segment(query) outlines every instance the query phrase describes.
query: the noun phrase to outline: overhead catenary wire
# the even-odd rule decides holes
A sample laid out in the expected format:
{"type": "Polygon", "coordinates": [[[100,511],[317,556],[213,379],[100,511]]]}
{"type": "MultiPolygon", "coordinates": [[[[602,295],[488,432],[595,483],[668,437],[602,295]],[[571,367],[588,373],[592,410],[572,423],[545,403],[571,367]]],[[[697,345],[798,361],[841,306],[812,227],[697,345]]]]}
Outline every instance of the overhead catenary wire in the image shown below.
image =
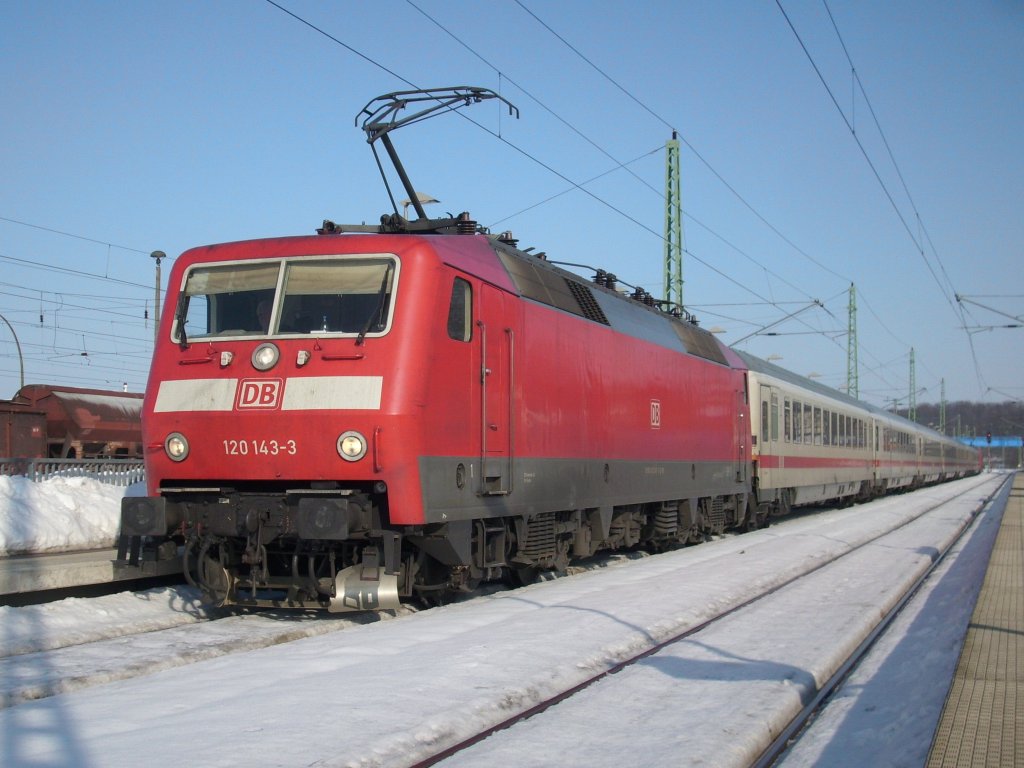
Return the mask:
{"type": "Polygon", "coordinates": [[[149,252],[127,246],[120,245],[97,239],[56,229],[22,221],[6,217],[0,216],[0,221],[3,221],[14,224],[47,232],[106,246],[109,248],[115,248],[141,254],[148,255],[149,252]]]}
{"type": "Polygon", "coordinates": [[[931,248],[936,261],[950,290],[956,293],[943,263],[924,223],[899,165],[869,97],[839,29],[838,25],[826,0],[822,0],[845,56],[851,68],[852,75],[863,98],[887,153],[912,209],[916,220],[931,248]]]}
{"type": "Polygon", "coordinates": [[[921,257],[946,301],[956,311],[952,299],[928,259],[922,244],[914,233],[867,150],[857,133],[854,126],[842,108],[828,83],[780,0],[776,0],[776,4],[821,83],[849,131],[871,171],[921,257]]]}
{"type": "MultiPolygon", "coordinates": [[[[913,212],[918,225],[931,250],[949,290],[959,302],[959,298],[942,260],[927,228],[924,223],[888,140],[850,54],[831,9],[828,4],[827,0],[822,1],[845,56],[850,66],[853,79],[863,97],[873,121],[913,212]]],[[[953,309],[958,313],[961,329],[966,333],[979,386],[985,386],[980,366],[974,346],[973,338],[969,332],[962,303],[953,309]]],[[[925,262],[939,286],[948,303],[949,298],[925,256],[923,244],[915,240],[915,244],[925,262]]],[[[848,122],[851,132],[856,136],[854,126],[848,122]]],[[[777,0],[780,10],[786,15],[781,3],[777,0]]],[[[833,97],[833,102],[842,114],[838,104],[833,97]]],[[[795,27],[790,23],[791,28],[796,35],[795,27]]],[[[809,53],[804,45],[804,50],[810,58],[809,53]]],[[[861,144],[862,153],[865,150],[861,144]]]]}
{"type": "Polygon", "coordinates": [[[63,273],[86,278],[151,290],[154,286],[111,277],[46,263],[28,260],[0,254],[0,260],[18,264],[26,268],[39,269],[63,273]]]}

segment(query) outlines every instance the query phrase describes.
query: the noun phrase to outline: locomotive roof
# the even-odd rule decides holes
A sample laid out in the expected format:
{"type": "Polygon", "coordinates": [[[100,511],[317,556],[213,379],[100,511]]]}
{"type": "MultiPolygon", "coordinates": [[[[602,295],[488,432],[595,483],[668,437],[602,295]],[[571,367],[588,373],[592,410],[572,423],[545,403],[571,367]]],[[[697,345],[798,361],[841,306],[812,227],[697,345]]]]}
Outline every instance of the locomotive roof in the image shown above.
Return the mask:
{"type": "Polygon", "coordinates": [[[642,289],[631,286],[604,270],[588,265],[551,261],[543,254],[520,249],[511,232],[493,234],[478,226],[468,213],[464,212],[454,218],[408,220],[397,214],[384,214],[379,225],[347,225],[325,220],[317,231],[319,235],[369,234],[437,237],[456,241],[470,234],[485,237],[518,291],[524,297],[613,328],[617,331],[670,348],[681,349],[687,353],[721,365],[737,368],[743,366],[731,350],[698,324],[696,320],[681,307],[663,308],[664,304],[642,289]],[[562,268],[562,265],[592,270],[595,276],[592,280],[562,268]],[[620,284],[634,289],[632,294],[624,293],[618,288],[620,284]]]}

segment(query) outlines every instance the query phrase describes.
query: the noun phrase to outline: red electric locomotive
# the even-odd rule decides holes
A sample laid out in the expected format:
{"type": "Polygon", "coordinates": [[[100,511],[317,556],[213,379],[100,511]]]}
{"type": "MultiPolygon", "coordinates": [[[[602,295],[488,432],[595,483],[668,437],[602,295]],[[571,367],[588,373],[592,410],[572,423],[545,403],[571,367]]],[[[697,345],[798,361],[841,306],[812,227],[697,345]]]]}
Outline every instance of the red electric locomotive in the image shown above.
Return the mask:
{"type": "Polygon", "coordinates": [[[328,604],[337,609],[394,606],[399,594],[466,587],[513,572],[564,565],[569,556],[657,537],[684,540],[700,532],[700,500],[708,496],[708,526],[745,510],[749,463],[744,379],[736,357],[699,328],[545,263],[469,226],[467,234],[328,234],[217,245],[183,253],[170,277],[171,295],[147,389],[144,424],[149,498],[125,500],[124,532],[141,536],[183,532],[198,560],[197,579],[218,602],[328,604]],[[648,521],[649,504],[661,505],[648,521]]]}
{"type": "MultiPolygon", "coordinates": [[[[737,522],[746,513],[749,482],[749,421],[742,364],[732,352],[695,324],[618,293],[609,275],[594,284],[515,248],[511,238],[481,234],[468,216],[430,221],[422,216],[412,223],[395,214],[378,227],[325,225],[319,235],[232,243],[189,250],[175,262],[143,411],[149,496],[124,500],[122,530],[136,559],[143,537],[182,537],[189,573],[218,604],[317,606],[340,610],[393,607],[402,596],[470,588],[483,580],[529,575],[537,569],[564,566],[570,557],[647,541],[673,543],[737,522]]],[[[460,104],[493,95],[478,89],[454,89],[460,104]]],[[[386,111],[408,103],[411,94],[386,96],[386,111]]]]}

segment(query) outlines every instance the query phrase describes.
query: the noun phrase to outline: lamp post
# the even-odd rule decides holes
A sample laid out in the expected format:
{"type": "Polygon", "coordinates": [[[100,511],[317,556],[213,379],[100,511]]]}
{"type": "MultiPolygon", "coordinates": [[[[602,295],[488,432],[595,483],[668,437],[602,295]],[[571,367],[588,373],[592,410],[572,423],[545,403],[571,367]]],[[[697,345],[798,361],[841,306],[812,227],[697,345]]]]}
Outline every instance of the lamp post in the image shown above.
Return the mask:
{"type": "Polygon", "coordinates": [[[154,345],[156,345],[159,339],[160,311],[161,264],[161,260],[167,256],[164,252],[157,250],[149,254],[155,261],[156,266],[155,279],[154,327],[154,345]]]}
{"type": "Polygon", "coordinates": [[[14,339],[19,359],[20,378],[19,391],[24,387],[24,366],[22,353],[19,340],[12,326],[6,318],[0,313],[0,318],[7,326],[11,332],[14,339]]]}

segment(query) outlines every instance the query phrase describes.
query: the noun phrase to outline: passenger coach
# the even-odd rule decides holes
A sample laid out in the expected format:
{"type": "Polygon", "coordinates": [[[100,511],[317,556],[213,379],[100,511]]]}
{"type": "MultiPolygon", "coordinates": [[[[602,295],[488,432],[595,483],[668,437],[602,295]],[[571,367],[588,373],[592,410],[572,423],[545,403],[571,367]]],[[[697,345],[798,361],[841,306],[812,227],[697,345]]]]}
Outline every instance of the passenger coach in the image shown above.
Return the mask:
{"type": "Polygon", "coordinates": [[[893,490],[917,487],[978,472],[980,466],[977,452],[933,430],[867,404],[749,354],[736,351],[748,368],[748,386],[753,403],[752,458],[758,500],[785,511],[794,506],[834,501],[841,503],[865,500],[893,490]]]}

